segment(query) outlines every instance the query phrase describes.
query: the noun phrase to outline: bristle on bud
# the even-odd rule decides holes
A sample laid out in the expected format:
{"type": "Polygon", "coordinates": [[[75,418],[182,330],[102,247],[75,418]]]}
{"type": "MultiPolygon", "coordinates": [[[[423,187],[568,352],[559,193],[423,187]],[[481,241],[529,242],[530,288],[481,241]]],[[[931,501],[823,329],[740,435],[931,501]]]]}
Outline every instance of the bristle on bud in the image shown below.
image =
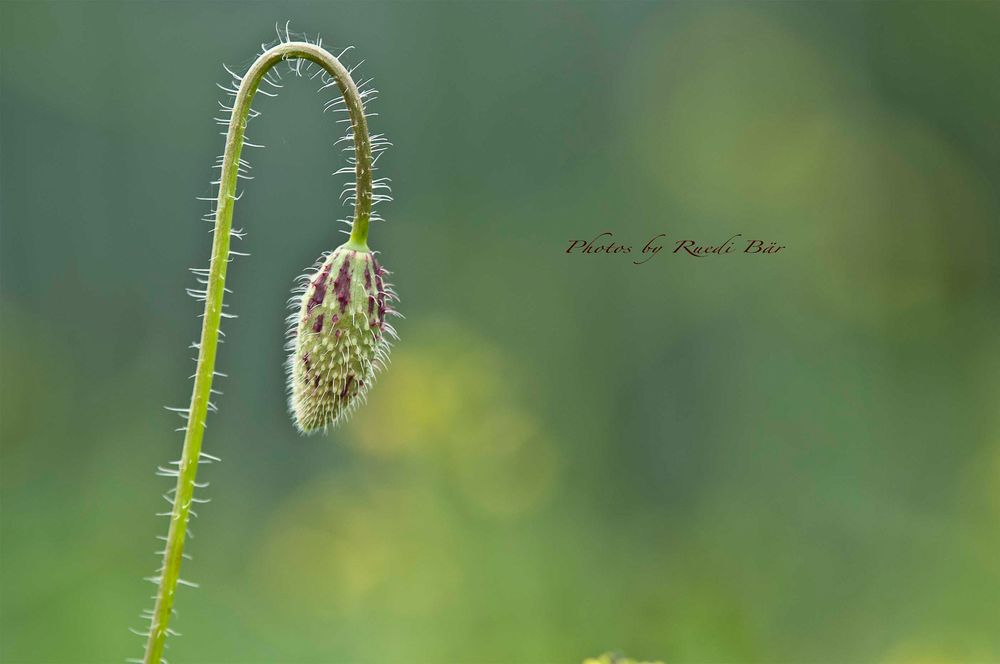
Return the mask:
{"type": "Polygon", "coordinates": [[[389,343],[387,336],[395,337],[395,331],[385,318],[396,313],[390,304],[398,298],[385,280],[387,273],[369,250],[347,243],[319,260],[315,271],[302,277],[301,296],[292,300],[298,311],[290,317],[290,333],[288,369],[289,407],[297,428],[304,433],[311,433],[340,423],[363,401],[374,380],[376,370],[383,368],[388,359],[389,343]]]}

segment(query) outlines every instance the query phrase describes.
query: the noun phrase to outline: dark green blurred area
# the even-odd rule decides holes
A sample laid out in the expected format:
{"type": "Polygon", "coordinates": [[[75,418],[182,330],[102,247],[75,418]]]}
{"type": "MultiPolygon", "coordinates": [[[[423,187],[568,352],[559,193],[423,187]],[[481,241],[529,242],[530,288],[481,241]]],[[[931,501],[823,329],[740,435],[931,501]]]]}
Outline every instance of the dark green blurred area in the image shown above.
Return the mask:
{"type": "Polygon", "coordinates": [[[183,575],[203,587],[181,590],[168,659],[177,662],[575,662],[611,649],[670,662],[1000,662],[1000,283],[996,250],[1000,236],[1000,3],[534,4],[480,3],[0,3],[0,258],[2,262],[0,658],[3,662],[113,662],[141,654],[139,611],[152,606],[150,584],[169,482],[152,471],[180,453],[179,421],[161,407],[185,405],[199,320],[188,267],[207,266],[211,227],[199,221],[223,140],[214,124],[226,64],[242,69],[285,20],[346,55],[382,91],[370,124],[395,144],[379,163],[396,196],[371,233],[404,301],[393,363],[350,425],[323,437],[298,438],[284,412],[284,302],[298,274],[338,242],[340,133],[313,82],[290,80],[278,99],[258,98],[249,137],[268,149],[249,151],[254,177],[237,207],[235,225],[249,230],[229,275],[231,320],[220,354],[220,414],[210,417],[205,449],[224,460],[201,471],[212,503],[200,507],[183,575]],[[737,233],[787,244],[781,255],[698,259],[662,254],[640,267],[626,257],[565,255],[567,243],[606,231],[639,246],[658,232],[713,244],[737,233]]]}

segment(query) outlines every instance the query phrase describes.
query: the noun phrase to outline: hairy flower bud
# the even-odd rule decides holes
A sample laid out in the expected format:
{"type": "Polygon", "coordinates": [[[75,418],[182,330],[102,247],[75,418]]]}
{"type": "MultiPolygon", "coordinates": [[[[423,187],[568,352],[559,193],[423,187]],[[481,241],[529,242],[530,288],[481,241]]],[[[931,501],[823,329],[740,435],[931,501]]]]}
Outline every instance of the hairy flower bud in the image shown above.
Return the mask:
{"type": "Polygon", "coordinates": [[[288,371],[290,399],[289,407],[297,427],[302,433],[310,433],[340,423],[363,399],[374,380],[375,370],[383,368],[388,359],[389,345],[386,335],[396,338],[395,330],[386,320],[387,315],[396,314],[390,304],[398,298],[384,279],[387,273],[368,249],[348,242],[317,261],[315,272],[302,276],[301,295],[293,300],[299,310],[289,318],[290,328],[288,371]]]}

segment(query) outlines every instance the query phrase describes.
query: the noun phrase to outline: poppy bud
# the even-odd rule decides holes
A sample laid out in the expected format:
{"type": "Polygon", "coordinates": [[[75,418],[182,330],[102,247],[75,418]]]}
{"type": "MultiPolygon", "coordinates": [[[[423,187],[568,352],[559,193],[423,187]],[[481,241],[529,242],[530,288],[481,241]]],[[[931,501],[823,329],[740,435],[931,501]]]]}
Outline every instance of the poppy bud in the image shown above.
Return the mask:
{"type": "Polygon", "coordinates": [[[375,372],[387,362],[390,345],[386,335],[396,338],[395,330],[386,320],[386,316],[396,314],[390,304],[398,299],[384,279],[387,274],[367,247],[347,242],[319,260],[315,271],[302,277],[301,296],[292,300],[298,303],[298,313],[291,316],[288,369],[290,399],[289,407],[297,428],[303,433],[310,433],[339,423],[362,402],[374,379],[375,372]]]}

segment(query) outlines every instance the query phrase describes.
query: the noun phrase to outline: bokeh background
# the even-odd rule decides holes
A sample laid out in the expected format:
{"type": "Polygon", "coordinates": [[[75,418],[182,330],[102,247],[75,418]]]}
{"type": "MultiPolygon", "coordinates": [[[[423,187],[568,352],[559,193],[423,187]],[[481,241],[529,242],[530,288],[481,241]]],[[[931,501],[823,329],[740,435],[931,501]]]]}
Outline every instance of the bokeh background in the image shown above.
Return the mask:
{"type": "Polygon", "coordinates": [[[356,50],[345,58],[382,91],[371,126],[395,143],[379,162],[396,195],[371,235],[402,294],[401,341],[367,404],[347,426],[322,437],[297,437],[286,415],[282,349],[286,298],[296,275],[338,242],[340,131],[311,81],[291,81],[278,99],[258,98],[249,136],[268,148],[249,152],[255,174],[236,210],[236,224],[249,230],[230,273],[232,311],[218,367],[230,375],[207,433],[206,450],[224,459],[200,475],[210,482],[183,573],[202,587],[180,591],[170,662],[575,662],[609,649],[671,662],[1000,662],[1000,258],[1000,85],[1000,3],[405,3],[0,3],[0,257],[2,261],[2,453],[0,471],[0,659],[4,662],[113,662],[140,655],[143,640],[128,632],[150,601],[166,481],[152,471],[180,453],[179,420],[162,408],[188,399],[199,307],[183,293],[208,258],[210,227],[200,221],[223,140],[213,122],[227,65],[245,68],[278,22],[356,50]],[[713,243],[738,233],[788,246],[776,256],[692,259],[665,253],[639,267],[623,256],[567,256],[565,246],[607,230],[638,247],[656,233],[713,243]]]}

